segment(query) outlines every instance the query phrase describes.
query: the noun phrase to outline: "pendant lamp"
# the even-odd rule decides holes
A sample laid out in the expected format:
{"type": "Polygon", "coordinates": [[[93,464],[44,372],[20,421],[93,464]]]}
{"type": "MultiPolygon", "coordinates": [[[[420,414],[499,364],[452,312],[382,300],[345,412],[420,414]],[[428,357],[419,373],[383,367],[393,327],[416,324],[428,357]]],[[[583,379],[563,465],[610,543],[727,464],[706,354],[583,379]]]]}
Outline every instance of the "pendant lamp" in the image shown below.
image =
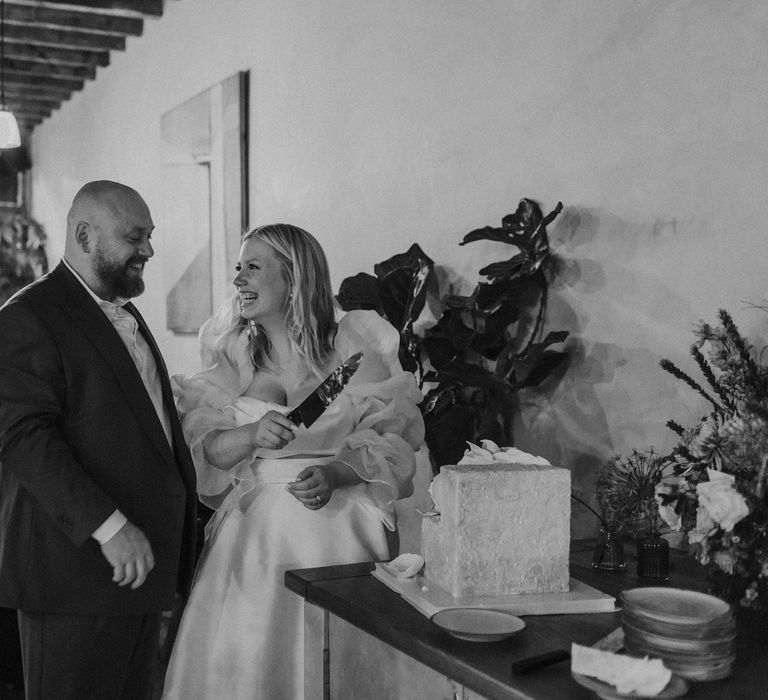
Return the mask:
{"type": "Polygon", "coordinates": [[[19,147],[21,143],[19,128],[15,117],[11,111],[6,110],[4,88],[4,15],[4,0],[0,0],[0,149],[5,149],[19,147]]]}

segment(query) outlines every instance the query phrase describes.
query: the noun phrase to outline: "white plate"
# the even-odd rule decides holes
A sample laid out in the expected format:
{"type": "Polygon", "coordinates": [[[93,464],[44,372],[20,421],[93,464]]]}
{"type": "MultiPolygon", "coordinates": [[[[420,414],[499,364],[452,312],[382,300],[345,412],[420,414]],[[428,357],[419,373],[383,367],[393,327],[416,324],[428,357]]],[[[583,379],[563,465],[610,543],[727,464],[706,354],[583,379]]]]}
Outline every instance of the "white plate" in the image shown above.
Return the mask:
{"type": "Polygon", "coordinates": [[[698,640],[682,639],[672,636],[654,634],[632,625],[625,620],[622,623],[625,634],[625,640],[636,640],[662,652],[671,653],[676,652],[687,655],[695,655],[700,657],[713,656],[722,656],[733,652],[736,635],[735,629],[728,637],[712,640],[698,640]]]}
{"type": "Polygon", "coordinates": [[[525,621],[509,613],[497,610],[484,608],[450,608],[437,612],[432,616],[431,621],[455,637],[463,640],[485,642],[497,641],[516,634],[525,628],[525,621]]]}
{"type": "Polygon", "coordinates": [[[625,606],[622,610],[622,622],[641,632],[649,633],[678,640],[701,641],[718,641],[732,638],[736,633],[735,621],[731,616],[720,622],[713,622],[695,625],[689,624],[677,624],[667,621],[662,621],[636,614],[625,606]]]}
{"type": "Polygon", "coordinates": [[[654,696],[641,695],[636,693],[626,694],[619,693],[614,686],[595,678],[576,673],[572,673],[572,677],[579,685],[593,691],[601,698],[605,700],[618,700],[648,698],[673,698],[681,696],[687,692],[689,685],[687,681],[673,673],[668,685],[661,692],[654,696]]]}
{"type": "Polygon", "coordinates": [[[691,590],[671,588],[648,587],[626,590],[621,593],[621,598],[625,607],[634,615],[670,623],[699,625],[729,618],[732,613],[730,605],[717,597],[691,590]]]}

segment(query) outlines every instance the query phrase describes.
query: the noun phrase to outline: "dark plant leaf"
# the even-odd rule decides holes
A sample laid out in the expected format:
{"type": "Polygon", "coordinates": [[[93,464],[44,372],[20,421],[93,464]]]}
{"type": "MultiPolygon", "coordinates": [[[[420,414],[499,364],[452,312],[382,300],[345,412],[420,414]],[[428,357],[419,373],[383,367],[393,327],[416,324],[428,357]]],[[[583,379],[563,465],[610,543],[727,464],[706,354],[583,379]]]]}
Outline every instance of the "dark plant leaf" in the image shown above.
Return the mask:
{"type": "Polygon", "coordinates": [[[392,271],[379,281],[379,298],[385,316],[398,331],[402,331],[409,320],[407,316],[407,311],[410,307],[411,301],[411,292],[414,282],[414,270],[406,268],[392,271]]]}
{"type": "Polygon", "coordinates": [[[423,413],[425,428],[425,440],[432,456],[434,472],[438,472],[441,465],[456,464],[462,457],[466,448],[466,443],[474,438],[474,411],[468,406],[455,403],[451,389],[443,388],[434,392],[428,393],[421,407],[428,407],[423,413]]]}
{"type": "Polygon", "coordinates": [[[510,229],[516,231],[530,233],[537,228],[543,219],[543,215],[540,207],[536,201],[526,198],[521,199],[515,212],[502,218],[502,224],[505,229],[510,229]]]}
{"type": "Polygon", "coordinates": [[[411,329],[413,324],[420,315],[425,305],[429,283],[433,275],[433,264],[431,260],[420,258],[418,269],[414,270],[408,305],[405,311],[405,327],[411,329]]]}
{"type": "Polygon", "coordinates": [[[492,263],[480,269],[478,273],[489,278],[493,281],[513,280],[517,277],[526,275],[525,271],[528,267],[529,257],[523,253],[519,253],[508,260],[492,263]]]}
{"type": "Polygon", "coordinates": [[[376,265],[374,269],[379,281],[379,299],[386,318],[402,333],[416,320],[424,307],[428,283],[433,273],[434,262],[426,256],[417,244],[413,244],[406,253],[396,255],[384,262],[376,265]]]}
{"type": "Polygon", "coordinates": [[[563,208],[562,202],[558,202],[554,209],[541,221],[541,227],[545,228],[559,215],[563,208]]]}
{"type": "Polygon", "coordinates": [[[475,304],[477,312],[485,314],[494,314],[505,304],[512,303],[520,311],[525,304],[517,304],[515,300],[524,296],[532,288],[539,288],[542,280],[537,274],[530,278],[500,281],[492,283],[478,283],[475,304]]]}
{"type": "Polygon", "coordinates": [[[510,384],[514,387],[519,388],[519,383],[529,376],[536,366],[542,353],[551,345],[565,341],[569,334],[567,331],[552,331],[541,341],[537,343],[531,342],[523,353],[518,354],[518,339],[512,339],[499,354],[496,370],[496,374],[500,376],[506,376],[510,384]]]}
{"type": "Polygon", "coordinates": [[[430,268],[433,269],[434,263],[418,244],[414,243],[406,252],[395,255],[386,260],[374,265],[374,273],[381,280],[393,272],[404,269],[409,269],[414,270],[420,268],[421,261],[425,261],[430,268]]]}
{"type": "MultiPolygon", "coordinates": [[[[423,339],[422,345],[431,365],[437,370],[439,370],[453,360],[456,356],[456,350],[451,339],[440,336],[431,336],[423,339]]],[[[426,374],[423,381],[437,381],[434,379],[427,379],[426,374]]]]}
{"type": "Polygon", "coordinates": [[[504,392],[510,388],[503,379],[498,377],[492,372],[480,366],[458,359],[453,359],[437,370],[437,375],[442,382],[449,382],[465,386],[482,387],[504,392]]]}
{"type": "Polygon", "coordinates": [[[482,411],[477,423],[476,432],[471,441],[478,444],[481,439],[489,439],[500,445],[508,444],[506,438],[497,406],[489,410],[482,411]]]}
{"type": "Polygon", "coordinates": [[[538,355],[535,361],[532,365],[527,362],[520,367],[516,367],[517,382],[514,386],[519,389],[538,385],[545,379],[568,357],[568,353],[552,350],[545,350],[538,355]],[[517,369],[523,369],[523,372],[518,372],[517,369]]]}
{"type": "Polygon", "coordinates": [[[569,331],[550,331],[540,342],[532,344],[529,352],[529,356],[540,352],[554,344],[564,342],[569,335],[569,331]]]}
{"type": "Polygon", "coordinates": [[[430,390],[425,394],[424,399],[420,405],[420,409],[423,416],[434,415],[438,415],[451,407],[457,402],[455,393],[456,387],[452,385],[442,384],[437,387],[430,390]]]}
{"type": "Polygon", "coordinates": [[[418,348],[401,343],[398,352],[398,356],[401,366],[404,371],[411,372],[418,377],[421,372],[421,366],[418,360],[418,348]]]}
{"type": "Polygon", "coordinates": [[[514,304],[510,303],[501,305],[494,314],[482,314],[478,312],[476,325],[477,329],[473,336],[471,345],[472,349],[490,360],[495,361],[506,344],[506,336],[509,326],[514,323],[520,318],[521,308],[514,304]]]}
{"type": "Polygon", "coordinates": [[[463,245],[480,240],[487,240],[495,242],[500,242],[521,247],[527,246],[528,240],[526,236],[515,234],[502,227],[493,227],[487,226],[483,228],[474,230],[465,235],[459,245],[463,245]]]}
{"type": "Polygon", "coordinates": [[[342,310],[346,311],[360,309],[375,310],[382,314],[378,296],[379,281],[372,275],[361,272],[342,281],[336,298],[342,310]]]}
{"type": "MultiPolygon", "coordinates": [[[[439,339],[450,342],[452,355],[457,351],[463,352],[468,349],[471,345],[475,331],[462,322],[462,314],[448,307],[435,325],[426,330],[424,339],[425,347],[429,346],[433,339],[439,339]]],[[[442,346],[438,344],[434,346],[439,353],[443,353],[442,346]]],[[[432,362],[438,357],[433,358],[427,347],[427,351],[432,362]]]]}
{"type": "Polygon", "coordinates": [[[475,304],[476,294],[476,290],[470,296],[452,295],[448,295],[445,299],[445,305],[451,309],[462,309],[469,310],[473,308],[475,304]]]}

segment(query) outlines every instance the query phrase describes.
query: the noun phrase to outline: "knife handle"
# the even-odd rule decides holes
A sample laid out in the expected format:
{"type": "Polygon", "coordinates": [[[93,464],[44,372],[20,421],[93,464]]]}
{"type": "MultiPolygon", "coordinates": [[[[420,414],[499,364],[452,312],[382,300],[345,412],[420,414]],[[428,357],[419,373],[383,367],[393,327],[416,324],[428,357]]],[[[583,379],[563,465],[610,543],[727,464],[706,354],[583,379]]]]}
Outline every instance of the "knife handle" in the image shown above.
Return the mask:
{"type": "Polygon", "coordinates": [[[512,671],[518,674],[525,674],[556,663],[569,659],[571,655],[569,651],[561,649],[548,652],[535,656],[529,657],[513,662],[511,666],[512,671]]]}

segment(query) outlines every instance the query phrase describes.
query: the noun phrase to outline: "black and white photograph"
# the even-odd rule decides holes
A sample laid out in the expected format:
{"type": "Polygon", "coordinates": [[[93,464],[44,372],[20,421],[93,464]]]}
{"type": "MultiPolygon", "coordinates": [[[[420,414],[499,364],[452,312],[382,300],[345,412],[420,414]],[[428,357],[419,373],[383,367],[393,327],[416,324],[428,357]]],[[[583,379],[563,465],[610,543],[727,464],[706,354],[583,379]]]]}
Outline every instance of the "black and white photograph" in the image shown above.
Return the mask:
{"type": "Polygon", "coordinates": [[[768,4],[761,0],[0,0],[0,700],[563,700],[667,698],[760,700],[768,694],[768,127],[768,4]]]}

